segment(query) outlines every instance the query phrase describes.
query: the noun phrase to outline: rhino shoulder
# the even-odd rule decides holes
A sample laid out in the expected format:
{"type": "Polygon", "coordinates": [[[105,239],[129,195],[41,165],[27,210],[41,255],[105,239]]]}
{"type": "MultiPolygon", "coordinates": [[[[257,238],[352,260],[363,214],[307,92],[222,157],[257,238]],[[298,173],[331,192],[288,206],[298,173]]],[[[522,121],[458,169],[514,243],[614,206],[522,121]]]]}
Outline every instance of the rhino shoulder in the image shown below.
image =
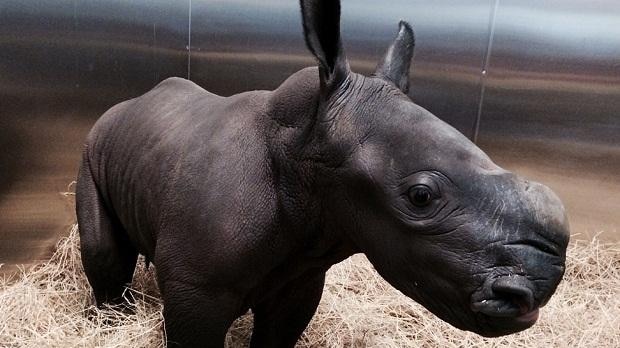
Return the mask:
{"type": "Polygon", "coordinates": [[[196,89],[205,90],[193,82],[187,79],[179,77],[168,77],[157,84],[153,89],[169,88],[182,89],[196,89]]]}
{"type": "Polygon", "coordinates": [[[282,125],[293,127],[301,125],[308,121],[316,110],[318,103],[320,90],[319,79],[319,73],[317,67],[313,67],[303,69],[292,75],[270,94],[267,105],[268,114],[275,120],[282,125]]]}

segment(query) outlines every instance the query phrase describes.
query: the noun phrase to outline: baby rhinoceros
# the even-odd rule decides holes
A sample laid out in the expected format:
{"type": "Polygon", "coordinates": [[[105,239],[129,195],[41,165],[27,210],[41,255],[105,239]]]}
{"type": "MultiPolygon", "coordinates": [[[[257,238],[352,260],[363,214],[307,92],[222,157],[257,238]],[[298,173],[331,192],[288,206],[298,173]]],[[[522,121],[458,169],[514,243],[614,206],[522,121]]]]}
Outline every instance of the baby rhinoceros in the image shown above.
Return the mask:
{"type": "Polygon", "coordinates": [[[164,305],[165,328],[169,347],[222,347],[230,324],[249,309],[255,314],[251,347],[293,347],[313,315],[321,297],[326,270],[354,253],[364,253],[382,276],[396,288],[454,326],[486,336],[510,334],[531,327],[563,276],[569,232],[563,205],[550,189],[500,168],[462,134],[410,100],[406,94],[414,42],[411,26],[401,21],[398,34],[371,78],[351,72],[340,38],[340,3],[333,0],[300,0],[306,45],[318,61],[318,68],[299,70],[274,91],[253,91],[224,98],[208,92],[188,80],[169,78],[142,96],[114,106],[99,119],[87,138],[77,185],[77,207],[83,265],[98,305],[122,302],[123,289],[130,283],[139,253],[154,263],[164,305]]]}

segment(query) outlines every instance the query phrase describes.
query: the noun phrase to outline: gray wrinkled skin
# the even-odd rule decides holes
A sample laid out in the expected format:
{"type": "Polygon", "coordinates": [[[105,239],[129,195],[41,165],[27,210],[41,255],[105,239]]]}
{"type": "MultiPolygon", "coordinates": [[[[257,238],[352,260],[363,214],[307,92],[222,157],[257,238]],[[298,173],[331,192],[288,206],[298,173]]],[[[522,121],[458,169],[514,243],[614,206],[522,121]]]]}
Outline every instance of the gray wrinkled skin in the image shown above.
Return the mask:
{"type": "Polygon", "coordinates": [[[251,347],[293,347],[317,308],[328,267],[355,253],[364,252],[385,280],[453,326],[488,336],[506,335],[532,326],[562,278],[569,233],[566,215],[559,199],[546,186],[528,181],[498,167],[466,137],[413,102],[406,95],[414,43],[412,30],[405,22],[372,78],[351,72],[339,39],[339,1],[301,0],[305,39],[320,66],[295,73],[276,90],[248,92],[223,99],[186,80],[171,77],[140,97],[116,105],[101,117],[88,136],[78,180],[77,207],[84,267],[98,304],[122,302],[121,293],[131,279],[139,252],[155,264],[163,301],[168,345],[222,347],[226,331],[234,319],[251,308],[255,319],[251,347]]]}

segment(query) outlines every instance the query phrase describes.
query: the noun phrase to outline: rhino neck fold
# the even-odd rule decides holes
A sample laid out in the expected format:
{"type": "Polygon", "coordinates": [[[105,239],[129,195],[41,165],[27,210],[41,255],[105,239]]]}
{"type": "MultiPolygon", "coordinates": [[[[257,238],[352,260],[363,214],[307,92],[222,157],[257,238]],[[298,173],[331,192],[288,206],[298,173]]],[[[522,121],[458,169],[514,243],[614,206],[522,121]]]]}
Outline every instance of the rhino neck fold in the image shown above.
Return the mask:
{"type": "Polygon", "coordinates": [[[293,75],[271,93],[266,105],[265,116],[272,121],[265,131],[265,135],[270,155],[274,184],[278,193],[278,206],[280,218],[297,235],[305,258],[314,258],[330,265],[341,261],[355,252],[350,244],[326,218],[324,199],[327,195],[330,179],[333,175],[330,158],[325,149],[325,145],[321,139],[324,135],[318,128],[320,124],[320,118],[317,114],[320,106],[320,93],[318,68],[306,68],[293,75]]]}
{"type": "Polygon", "coordinates": [[[300,129],[308,126],[314,122],[319,102],[320,90],[318,68],[305,68],[294,74],[286,80],[276,89],[271,94],[267,103],[267,116],[276,123],[279,127],[293,129],[300,129]]]}

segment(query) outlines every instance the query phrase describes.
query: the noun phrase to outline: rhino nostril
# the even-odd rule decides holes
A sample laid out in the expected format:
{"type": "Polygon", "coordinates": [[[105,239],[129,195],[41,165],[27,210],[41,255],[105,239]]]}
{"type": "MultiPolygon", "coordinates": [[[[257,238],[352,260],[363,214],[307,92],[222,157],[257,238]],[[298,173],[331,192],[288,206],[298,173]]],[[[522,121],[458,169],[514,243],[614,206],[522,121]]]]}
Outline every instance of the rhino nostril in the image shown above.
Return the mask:
{"type": "Polygon", "coordinates": [[[496,297],[506,300],[511,303],[516,307],[518,307],[521,314],[527,313],[534,309],[534,297],[531,288],[531,282],[526,278],[522,276],[505,276],[497,279],[492,285],[492,289],[496,297]]]}

